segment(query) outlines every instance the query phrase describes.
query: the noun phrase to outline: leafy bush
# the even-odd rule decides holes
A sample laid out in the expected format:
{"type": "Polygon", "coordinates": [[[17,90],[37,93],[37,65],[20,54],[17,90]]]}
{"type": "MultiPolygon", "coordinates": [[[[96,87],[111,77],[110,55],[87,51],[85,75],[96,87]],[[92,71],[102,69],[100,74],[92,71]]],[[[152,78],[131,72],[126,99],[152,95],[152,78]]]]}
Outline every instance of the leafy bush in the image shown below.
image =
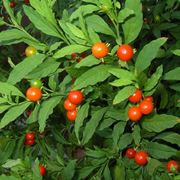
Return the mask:
{"type": "Polygon", "coordinates": [[[5,10],[0,22],[2,29],[0,33],[0,44],[5,52],[3,58],[5,66],[1,64],[0,99],[0,111],[1,115],[0,128],[0,149],[1,179],[30,179],[42,179],[42,175],[47,179],[118,179],[136,180],[143,179],[167,180],[172,179],[176,180],[180,179],[178,163],[180,159],[179,108],[180,77],[179,58],[180,54],[179,37],[179,0],[152,1],[128,0],[124,1],[110,0],[95,0],[69,1],[69,7],[67,2],[46,0],[30,0],[30,4],[21,2],[12,8],[9,0],[3,0],[5,10]],[[5,61],[8,57],[9,66],[5,61]],[[9,50],[10,46],[13,50],[9,50]]]}

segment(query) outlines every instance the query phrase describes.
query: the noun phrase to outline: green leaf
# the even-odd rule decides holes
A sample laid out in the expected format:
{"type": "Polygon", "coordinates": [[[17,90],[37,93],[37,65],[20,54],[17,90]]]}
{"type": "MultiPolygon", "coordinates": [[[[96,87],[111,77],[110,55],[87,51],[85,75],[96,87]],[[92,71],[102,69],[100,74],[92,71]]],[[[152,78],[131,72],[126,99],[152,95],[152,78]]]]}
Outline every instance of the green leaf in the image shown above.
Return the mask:
{"type": "Polygon", "coordinates": [[[160,38],[152,41],[143,47],[143,48],[138,55],[137,59],[136,60],[135,67],[138,73],[142,72],[143,71],[149,66],[150,66],[151,63],[153,59],[155,59],[160,47],[167,41],[167,38],[163,38],[165,37],[161,38],[160,38]]]}
{"type": "Polygon", "coordinates": [[[51,114],[53,113],[53,110],[57,105],[60,101],[62,97],[58,96],[55,96],[43,101],[39,110],[38,119],[39,127],[39,131],[42,132],[43,132],[46,125],[46,121],[51,114]]]}
{"type": "Polygon", "coordinates": [[[109,127],[114,123],[117,121],[111,118],[108,118],[103,120],[98,128],[99,131],[105,130],[104,129],[109,127]]]}
{"type": "Polygon", "coordinates": [[[35,180],[35,179],[38,180],[42,180],[42,177],[39,170],[39,165],[40,163],[38,159],[36,157],[36,161],[35,159],[34,165],[32,169],[33,175],[32,179],[35,180]]]}
{"type": "Polygon", "coordinates": [[[157,139],[163,140],[172,144],[175,144],[179,146],[180,148],[180,143],[179,138],[180,140],[180,134],[173,132],[166,132],[162,133],[155,137],[154,139],[159,140],[157,139]]]}
{"type": "Polygon", "coordinates": [[[178,67],[166,73],[163,77],[164,80],[180,80],[180,75],[179,77],[180,71],[180,67],[178,67]]]}
{"type": "Polygon", "coordinates": [[[128,146],[128,145],[132,143],[133,139],[131,134],[130,133],[127,133],[123,134],[120,138],[120,139],[118,143],[118,147],[122,150],[128,146]]]}
{"type": "Polygon", "coordinates": [[[89,108],[89,106],[90,108],[89,103],[87,103],[83,105],[78,111],[77,117],[75,123],[75,127],[74,128],[77,139],[79,140],[79,132],[81,127],[82,127],[84,119],[88,116],[89,108]]]}
{"type": "Polygon", "coordinates": [[[39,14],[39,13],[29,6],[25,6],[27,5],[23,6],[24,11],[27,16],[37,29],[48,35],[54,36],[57,37],[61,37],[58,31],[54,25],[55,24],[53,24],[45,18],[39,14]]]}
{"type": "Polygon", "coordinates": [[[100,108],[102,109],[98,110],[93,114],[92,115],[91,119],[87,122],[85,128],[83,132],[83,136],[82,143],[83,145],[87,143],[91,138],[95,132],[95,131],[101,120],[107,110],[107,108],[100,108]]]}
{"type": "Polygon", "coordinates": [[[175,54],[176,56],[180,56],[180,49],[176,49],[178,50],[174,50],[172,51],[174,55],[175,54]]]}
{"type": "Polygon", "coordinates": [[[134,16],[131,17],[124,22],[124,24],[122,24],[123,31],[124,33],[125,43],[129,43],[135,40],[140,32],[143,24],[143,18],[142,11],[141,6],[142,8],[140,0],[134,0],[132,4],[132,1],[130,0],[126,0],[125,3],[125,8],[129,8],[128,9],[133,11],[134,12],[134,16]]]}
{"type": "Polygon", "coordinates": [[[3,168],[11,168],[15,166],[22,165],[23,165],[22,160],[20,159],[15,159],[17,160],[12,159],[8,159],[10,160],[7,160],[5,164],[2,165],[3,168]]]}
{"type": "Polygon", "coordinates": [[[70,17],[70,21],[74,21],[72,20],[79,18],[80,14],[81,15],[85,16],[94,12],[95,11],[99,10],[99,8],[97,6],[90,4],[86,5],[83,5],[79,7],[76,11],[74,11],[70,17]]]}
{"type": "Polygon", "coordinates": [[[118,15],[118,21],[119,23],[123,23],[128,17],[134,14],[134,11],[131,9],[125,8],[121,10],[120,11],[118,15]]]}
{"type": "Polygon", "coordinates": [[[48,59],[44,61],[44,62],[39,65],[27,75],[26,76],[27,79],[39,79],[49,76],[49,75],[54,73],[58,68],[60,65],[59,61],[58,63],[54,58],[48,58],[48,59]]]}
{"type": "Polygon", "coordinates": [[[35,55],[28,57],[14,67],[14,68],[11,72],[8,79],[8,83],[13,84],[15,84],[20,81],[29,73],[38,66],[38,65],[42,63],[45,58],[45,55],[41,54],[36,54],[38,55],[35,55]]]}
{"type": "Polygon", "coordinates": [[[130,71],[118,68],[111,68],[109,69],[109,73],[110,73],[117,77],[118,78],[120,78],[130,80],[135,80],[135,75],[131,72],[130,71]]]}
{"type": "Polygon", "coordinates": [[[79,29],[79,28],[72,24],[67,22],[66,24],[70,31],[77,37],[82,39],[86,39],[86,38],[82,30],[79,29]]]}
{"type": "Polygon", "coordinates": [[[63,174],[63,179],[66,180],[72,180],[75,173],[76,161],[77,160],[70,160],[67,165],[64,169],[63,174]]]}
{"type": "Polygon", "coordinates": [[[4,31],[0,32],[0,45],[13,44],[15,44],[21,41],[23,37],[24,38],[27,38],[27,35],[22,31],[15,29],[11,29],[4,31]]]}
{"type": "Polygon", "coordinates": [[[89,175],[93,170],[97,168],[96,166],[85,166],[87,167],[83,167],[79,169],[78,178],[78,180],[80,180],[85,179],[88,175],[89,177],[89,175]]]}
{"type": "Polygon", "coordinates": [[[156,168],[160,166],[161,165],[163,164],[159,161],[155,159],[151,158],[150,158],[146,167],[148,172],[148,174],[152,176],[156,168]]]}
{"type": "Polygon", "coordinates": [[[19,96],[24,97],[24,96],[21,91],[20,91],[14,86],[8,83],[4,82],[0,82],[0,93],[3,94],[15,96],[19,96]]]}
{"type": "Polygon", "coordinates": [[[151,156],[157,159],[168,159],[174,156],[176,156],[180,155],[179,151],[173,148],[166,145],[154,142],[149,142],[146,147],[147,152],[151,155],[149,156],[151,156]]]}
{"type": "Polygon", "coordinates": [[[112,134],[113,142],[114,146],[117,147],[117,145],[121,135],[122,135],[126,126],[126,122],[119,122],[114,126],[112,134]]]}
{"type": "Polygon", "coordinates": [[[10,108],[11,106],[12,105],[8,105],[4,104],[6,105],[0,105],[0,114],[4,112],[10,108]]]}
{"type": "Polygon", "coordinates": [[[114,82],[108,83],[111,85],[117,87],[125,86],[133,84],[133,81],[128,79],[123,79],[125,78],[121,79],[123,78],[116,80],[112,81],[114,82]]]}
{"type": "Polygon", "coordinates": [[[38,121],[38,115],[40,107],[41,107],[40,104],[37,104],[33,110],[31,114],[26,121],[27,124],[30,124],[35,122],[38,121]]]}
{"type": "Polygon", "coordinates": [[[111,173],[108,165],[108,163],[105,167],[103,174],[104,178],[104,180],[112,180],[111,173]]]}
{"type": "Polygon", "coordinates": [[[157,132],[157,133],[161,132],[166,129],[174,127],[175,125],[179,123],[179,121],[177,117],[170,115],[163,114],[159,115],[158,114],[151,116],[147,116],[143,119],[142,123],[142,127],[148,131],[151,132],[157,132]]]}
{"type": "Polygon", "coordinates": [[[77,68],[84,67],[90,67],[94,65],[100,64],[101,61],[100,60],[95,58],[93,55],[90,55],[84,58],[78,63],[74,66],[77,68]]]}
{"type": "Polygon", "coordinates": [[[144,91],[149,91],[153,89],[158,83],[160,78],[161,78],[163,71],[163,67],[161,64],[157,69],[155,73],[151,76],[151,78],[147,80],[144,86],[144,90],[143,88],[144,91]]]}
{"type": "Polygon", "coordinates": [[[20,104],[14,106],[9,109],[1,120],[0,123],[0,128],[3,128],[11,122],[15,120],[31,105],[31,102],[26,102],[28,101],[24,102],[20,104]]]}
{"type": "Polygon", "coordinates": [[[139,145],[141,140],[141,130],[139,126],[137,125],[135,125],[133,129],[132,136],[136,145],[139,145]]]}
{"type": "Polygon", "coordinates": [[[98,42],[101,42],[101,40],[99,36],[95,31],[95,30],[92,29],[94,28],[88,27],[88,31],[89,37],[92,42],[92,44],[94,44],[98,42]]]}
{"type": "Polygon", "coordinates": [[[104,34],[114,36],[112,37],[116,37],[115,33],[112,30],[109,26],[100,16],[96,15],[91,15],[93,16],[90,16],[86,18],[85,18],[87,23],[89,27],[93,29],[95,32],[104,34]]]}
{"type": "Polygon", "coordinates": [[[127,86],[123,88],[124,89],[119,90],[113,101],[113,104],[117,104],[120,103],[125,100],[131,95],[135,92],[135,87],[133,86],[127,86]]]}
{"type": "Polygon", "coordinates": [[[18,180],[20,179],[14,176],[10,176],[2,175],[0,176],[0,180],[7,180],[8,177],[8,180],[18,180]]]}
{"type": "Polygon", "coordinates": [[[76,79],[73,89],[81,89],[91,85],[91,86],[97,84],[98,82],[102,82],[107,79],[110,75],[108,72],[108,70],[110,66],[106,65],[99,65],[90,69],[84,73],[79,77],[76,79]]]}
{"type": "Polygon", "coordinates": [[[78,52],[76,53],[81,53],[89,49],[89,47],[81,45],[76,44],[74,45],[70,45],[60,49],[60,50],[55,53],[53,57],[56,59],[61,58],[67,55],[71,55],[73,53],[78,52]]]}

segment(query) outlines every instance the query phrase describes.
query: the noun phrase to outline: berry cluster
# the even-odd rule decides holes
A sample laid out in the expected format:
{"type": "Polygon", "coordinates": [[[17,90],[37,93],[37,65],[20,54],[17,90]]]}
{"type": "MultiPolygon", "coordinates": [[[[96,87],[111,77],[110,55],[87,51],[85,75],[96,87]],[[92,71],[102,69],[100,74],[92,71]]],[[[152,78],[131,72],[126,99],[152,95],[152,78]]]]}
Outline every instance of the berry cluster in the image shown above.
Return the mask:
{"type": "Polygon", "coordinates": [[[31,146],[34,145],[35,141],[35,134],[32,132],[28,132],[30,133],[26,133],[25,138],[25,143],[23,144],[31,146]]]}
{"type": "Polygon", "coordinates": [[[153,112],[154,107],[153,103],[153,99],[152,96],[149,96],[145,97],[142,101],[142,91],[138,89],[137,89],[134,94],[129,97],[128,99],[131,103],[135,104],[136,103],[140,103],[136,106],[133,106],[129,108],[128,112],[128,116],[131,121],[136,122],[140,120],[141,120],[141,119],[143,115],[147,115],[153,112]]]}
{"type": "Polygon", "coordinates": [[[73,90],[71,91],[70,91],[67,98],[64,102],[64,107],[67,111],[67,114],[66,114],[69,121],[75,121],[77,114],[77,105],[81,104],[83,100],[83,95],[81,91],[77,90],[73,90]]]}

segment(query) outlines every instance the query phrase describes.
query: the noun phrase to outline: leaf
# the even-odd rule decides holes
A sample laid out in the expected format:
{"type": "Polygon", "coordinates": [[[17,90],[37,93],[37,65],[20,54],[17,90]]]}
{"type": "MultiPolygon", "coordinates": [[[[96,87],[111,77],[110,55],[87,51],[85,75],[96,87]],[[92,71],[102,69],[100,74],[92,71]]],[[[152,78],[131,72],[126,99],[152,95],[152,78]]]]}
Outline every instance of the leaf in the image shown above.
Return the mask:
{"type": "Polygon", "coordinates": [[[88,26],[94,30],[95,32],[104,34],[114,36],[112,37],[116,37],[115,33],[112,30],[109,26],[100,16],[96,15],[91,15],[93,16],[87,16],[89,17],[85,18],[86,21],[88,26]]]}
{"type": "Polygon", "coordinates": [[[61,37],[58,31],[54,25],[49,21],[45,18],[39,14],[39,13],[29,6],[23,6],[24,11],[27,16],[37,29],[48,35],[54,36],[57,37],[61,37]]]}
{"type": "Polygon", "coordinates": [[[151,76],[151,78],[147,80],[144,86],[144,90],[143,88],[144,91],[149,91],[153,89],[158,83],[160,78],[161,78],[163,71],[163,67],[161,64],[157,69],[155,73],[151,76]]]}
{"type": "Polygon", "coordinates": [[[143,47],[143,48],[138,55],[137,59],[136,60],[135,67],[138,73],[142,72],[143,71],[149,66],[150,66],[151,63],[153,59],[155,59],[160,47],[167,41],[167,38],[163,38],[165,37],[161,38],[160,38],[152,41],[143,47]]]}
{"type": "Polygon", "coordinates": [[[180,49],[176,49],[178,50],[174,50],[171,52],[177,56],[180,56],[180,49]]]}
{"type": "Polygon", "coordinates": [[[97,6],[90,4],[86,5],[83,5],[79,7],[76,11],[74,11],[70,17],[70,21],[72,21],[77,18],[79,18],[80,14],[81,15],[85,16],[94,12],[95,11],[99,10],[99,8],[97,6]]]}
{"type": "Polygon", "coordinates": [[[135,75],[131,72],[130,71],[118,68],[111,68],[109,69],[109,73],[110,73],[117,77],[118,78],[120,78],[130,80],[135,80],[135,75]]]}
{"type": "Polygon", "coordinates": [[[162,133],[155,137],[154,139],[159,140],[157,139],[163,140],[172,144],[175,144],[179,146],[180,148],[180,143],[179,138],[180,140],[180,134],[173,132],[166,132],[162,133]]]}
{"type": "Polygon", "coordinates": [[[56,71],[60,65],[59,61],[58,63],[54,58],[48,58],[48,59],[44,61],[44,62],[39,65],[27,75],[26,76],[27,79],[40,79],[48,76],[56,71]]]}
{"type": "Polygon", "coordinates": [[[92,29],[94,28],[88,27],[88,31],[89,37],[92,42],[92,44],[94,44],[98,42],[101,42],[101,40],[99,36],[95,31],[95,30],[92,29]]]}
{"type": "Polygon", "coordinates": [[[162,165],[160,161],[156,160],[157,159],[150,158],[146,167],[148,172],[148,174],[152,176],[156,168],[160,166],[161,165],[162,165]]]}
{"type": "Polygon", "coordinates": [[[111,173],[108,165],[108,163],[105,167],[103,174],[104,178],[104,180],[112,180],[111,173]]]}
{"type": "Polygon", "coordinates": [[[55,53],[53,57],[56,59],[61,58],[67,55],[71,55],[73,53],[78,52],[76,53],[81,53],[89,49],[89,47],[81,45],[76,44],[74,45],[70,45],[62,48],[58,51],[55,53]]]}
{"type": "Polygon", "coordinates": [[[90,67],[95,65],[100,64],[101,61],[97,59],[92,55],[90,55],[84,58],[78,63],[74,66],[77,68],[84,67],[90,67]]]}
{"type": "Polygon", "coordinates": [[[132,140],[132,135],[130,133],[126,133],[124,134],[120,137],[120,139],[118,145],[118,146],[120,149],[121,150],[122,150],[128,146],[130,143],[131,145],[133,138],[132,140]]]}
{"type": "Polygon", "coordinates": [[[31,102],[26,101],[22,103],[14,106],[9,109],[3,117],[0,122],[0,128],[3,128],[11,122],[15,120],[31,105],[31,102]]]}
{"type": "Polygon", "coordinates": [[[8,180],[18,180],[20,179],[14,176],[10,176],[2,175],[0,177],[1,180],[7,180],[8,177],[8,180]]]}
{"type": "Polygon", "coordinates": [[[134,0],[132,4],[132,1],[130,0],[126,0],[125,3],[125,8],[129,8],[128,9],[133,11],[134,12],[134,16],[131,17],[124,22],[124,24],[122,24],[123,32],[124,32],[125,42],[126,43],[128,44],[136,39],[141,30],[143,23],[143,18],[142,11],[141,6],[142,8],[140,0],[134,0]]]}
{"type": "Polygon", "coordinates": [[[139,126],[137,125],[135,125],[132,133],[132,136],[136,145],[139,145],[141,140],[141,130],[139,126]]]}
{"type": "Polygon", "coordinates": [[[3,94],[15,96],[19,96],[24,97],[24,96],[21,91],[20,91],[14,86],[5,82],[0,82],[0,93],[3,94]]]}
{"type": "Polygon", "coordinates": [[[88,70],[76,79],[73,89],[81,89],[91,85],[91,86],[97,84],[98,82],[102,82],[107,79],[110,75],[108,72],[108,70],[110,66],[106,65],[99,65],[97,66],[92,68],[88,70]]]}
{"type": "Polygon", "coordinates": [[[103,120],[98,128],[99,131],[105,130],[104,129],[109,127],[110,126],[117,121],[111,118],[108,118],[103,120]]]}
{"type": "Polygon", "coordinates": [[[180,67],[178,67],[166,73],[163,77],[164,80],[180,80],[180,75],[179,77],[180,71],[180,67]]]}
{"type": "Polygon", "coordinates": [[[117,104],[120,103],[125,100],[131,95],[135,92],[135,87],[133,86],[127,86],[123,88],[124,89],[119,90],[113,101],[113,104],[117,104]]]}
{"type": "Polygon", "coordinates": [[[46,121],[48,118],[53,112],[53,110],[57,105],[60,101],[62,97],[58,96],[53,96],[55,97],[52,97],[48,99],[43,101],[39,110],[38,119],[39,127],[39,131],[42,132],[43,132],[46,125],[46,121]]]}
{"type": "Polygon", "coordinates": [[[102,118],[107,110],[107,108],[100,108],[102,109],[98,110],[93,114],[92,115],[91,119],[87,122],[85,128],[83,132],[83,136],[82,143],[84,145],[90,140],[94,133],[102,118]]]}
{"type": "Polygon", "coordinates": [[[75,127],[74,128],[77,139],[79,140],[79,132],[81,127],[82,127],[84,119],[88,116],[89,108],[89,106],[90,108],[89,103],[87,103],[83,105],[78,111],[77,117],[75,123],[75,127]]]}
{"type": "Polygon", "coordinates": [[[121,135],[122,135],[125,129],[126,123],[127,122],[119,122],[114,126],[112,134],[113,142],[114,146],[117,147],[117,145],[121,135]]]}
{"type": "Polygon", "coordinates": [[[119,23],[123,23],[128,17],[134,14],[134,11],[130,9],[126,8],[125,8],[121,10],[120,11],[118,15],[118,21],[119,23]]]}
{"type": "Polygon", "coordinates": [[[122,78],[124,79],[120,78],[122,79],[115,80],[112,82],[110,82],[110,85],[117,87],[125,86],[133,84],[133,81],[129,80],[130,79],[126,79],[122,78]]]}
{"type": "Polygon", "coordinates": [[[77,37],[82,39],[86,39],[86,38],[82,30],[79,29],[79,28],[72,24],[67,22],[66,24],[70,31],[77,37]]]}
{"type": "Polygon", "coordinates": [[[88,175],[89,177],[89,175],[93,170],[97,168],[96,166],[85,166],[87,167],[83,167],[79,169],[78,178],[78,180],[80,180],[85,179],[88,175]]]}
{"type": "Polygon", "coordinates": [[[143,129],[145,129],[150,132],[157,132],[157,133],[161,132],[166,129],[174,127],[177,123],[178,125],[178,118],[174,116],[170,115],[163,114],[159,115],[158,114],[151,116],[147,116],[143,119],[142,124],[143,129]]]}
{"type": "Polygon", "coordinates": [[[15,166],[22,165],[23,165],[22,160],[20,159],[15,159],[17,160],[12,159],[8,159],[10,160],[7,160],[5,164],[2,165],[3,168],[11,168],[15,166]]]}
{"type": "Polygon", "coordinates": [[[12,106],[10,105],[4,104],[6,105],[0,105],[0,114],[4,112],[10,108],[12,106]]]}
{"type": "Polygon", "coordinates": [[[23,37],[24,38],[27,38],[27,35],[22,31],[15,29],[8,29],[8,30],[0,32],[0,45],[13,44],[15,44],[21,41],[23,37]]]}
{"type": "Polygon", "coordinates": [[[45,55],[41,54],[36,54],[38,55],[35,55],[28,57],[14,67],[14,68],[11,72],[8,79],[8,83],[13,84],[13,85],[20,81],[29,73],[34,69],[40,64],[42,63],[45,58],[45,55]]]}
{"type": "Polygon", "coordinates": [[[63,179],[66,180],[72,180],[73,177],[75,173],[76,161],[77,160],[70,160],[67,165],[64,169],[63,174],[63,179]]]}
{"type": "Polygon", "coordinates": [[[30,124],[35,122],[38,121],[38,115],[40,107],[41,107],[40,104],[37,104],[31,114],[26,121],[27,124],[30,124]]]}
{"type": "Polygon", "coordinates": [[[147,152],[151,155],[150,156],[154,157],[156,159],[168,159],[174,156],[176,156],[180,155],[179,151],[173,148],[166,145],[154,142],[149,142],[146,147],[147,152]]]}

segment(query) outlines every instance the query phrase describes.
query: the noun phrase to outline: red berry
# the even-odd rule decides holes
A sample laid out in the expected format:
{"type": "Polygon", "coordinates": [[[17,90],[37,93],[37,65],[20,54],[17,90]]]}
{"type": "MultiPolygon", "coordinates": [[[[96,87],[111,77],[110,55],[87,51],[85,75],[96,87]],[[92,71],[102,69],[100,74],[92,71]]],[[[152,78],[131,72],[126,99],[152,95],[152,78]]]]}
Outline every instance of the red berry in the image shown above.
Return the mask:
{"type": "Polygon", "coordinates": [[[139,165],[146,165],[148,161],[148,156],[147,152],[143,151],[140,151],[136,152],[135,158],[135,162],[139,165]]]}
{"type": "Polygon", "coordinates": [[[135,94],[132,95],[128,97],[130,98],[128,98],[130,102],[135,103],[136,103],[140,101],[142,97],[142,91],[138,89],[133,93],[135,94]]]}
{"type": "Polygon", "coordinates": [[[152,113],[153,109],[154,109],[153,104],[151,101],[143,100],[140,104],[139,106],[140,110],[143,114],[147,115],[151,113],[152,113]]]}
{"type": "Polygon", "coordinates": [[[76,105],[80,104],[83,100],[83,95],[81,91],[77,90],[73,90],[69,92],[68,97],[68,98],[70,101],[71,102],[76,105]]]}
{"type": "Polygon", "coordinates": [[[39,169],[41,176],[44,176],[46,173],[46,168],[42,165],[40,163],[39,168],[39,169]]]}
{"type": "Polygon", "coordinates": [[[134,106],[130,108],[129,108],[128,112],[128,116],[130,120],[134,122],[138,121],[142,118],[142,114],[139,107],[135,106],[134,106]]]}
{"type": "Polygon", "coordinates": [[[167,162],[166,167],[167,168],[169,172],[178,172],[179,170],[179,163],[178,162],[174,160],[169,160],[171,161],[167,162]]]}
{"type": "Polygon", "coordinates": [[[13,1],[10,2],[10,7],[13,8],[16,6],[16,3],[13,1]]]}
{"type": "Polygon", "coordinates": [[[134,158],[136,154],[136,152],[134,148],[128,148],[126,151],[126,156],[131,159],[132,158],[134,158]]]}
{"type": "Polygon", "coordinates": [[[64,102],[64,107],[67,111],[71,111],[76,109],[76,105],[72,103],[69,99],[66,99],[64,102]]]}
{"type": "Polygon", "coordinates": [[[117,54],[118,58],[122,61],[130,61],[133,57],[133,53],[134,55],[133,50],[133,49],[130,45],[126,44],[121,45],[118,49],[117,52],[117,54]]]}
{"type": "Polygon", "coordinates": [[[73,110],[71,111],[67,111],[67,117],[69,121],[75,121],[75,120],[77,116],[77,110],[73,110]]]}

